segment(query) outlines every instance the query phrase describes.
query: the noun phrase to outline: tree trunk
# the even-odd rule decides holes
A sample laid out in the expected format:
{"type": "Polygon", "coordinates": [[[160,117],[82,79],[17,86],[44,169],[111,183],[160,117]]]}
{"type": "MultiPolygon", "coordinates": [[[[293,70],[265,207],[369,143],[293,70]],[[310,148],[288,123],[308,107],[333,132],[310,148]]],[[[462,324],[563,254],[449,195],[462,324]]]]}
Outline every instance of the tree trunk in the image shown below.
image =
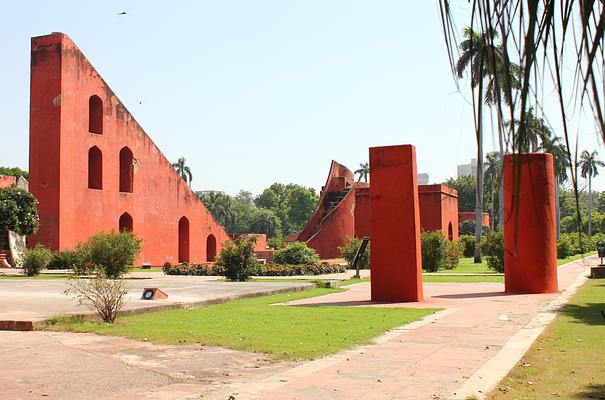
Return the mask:
{"type": "Polygon", "coordinates": [[[555,198],[556,220],[556,239],[559,240],[560,236],[560,212],[559,191],[559,179],[556,175],[554,180],[555,184],[555,198]]]}
{"type": "Polygon", "coordinates": [[[482,126],[479,126],[478,154],[477,165],[477,173],[476,196],[475,219],[475,246],[474,263],[481,263],[482,261],[480,249],[480,245],[482,234],[482,224],[483,202],[483,147],[482,140],[483,136],[482,131],[483,131],[482,126]]]}
{"type": "Polygon", "coordinates": [[[499,186],[498,189],[498,222],[497,227],[502,229],[503,223],[504,208],[503,199],[503,161],[504,153],[503,134],[504,134],[503,130],[502,117],[499,110],[497,113],[498,125],[499,152],[500,162],[500,169],[498,177],[499,186]]]}
{"type": "Polygon", "coordinates": [[[589,195],[588,202],[588,236],[592,238],[592,226],[591,215],[592,201],[591,180],[591,176],[589,173],[588,178],[589,195]]]}

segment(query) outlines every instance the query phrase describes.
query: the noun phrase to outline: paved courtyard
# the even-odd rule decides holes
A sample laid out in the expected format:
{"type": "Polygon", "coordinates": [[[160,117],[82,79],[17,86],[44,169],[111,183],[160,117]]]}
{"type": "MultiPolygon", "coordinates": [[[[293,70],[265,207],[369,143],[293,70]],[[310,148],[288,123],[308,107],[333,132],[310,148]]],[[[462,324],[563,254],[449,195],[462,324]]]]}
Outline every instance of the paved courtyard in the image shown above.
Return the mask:
{"type": "MultiPolygon", "coordinates": [[[[565,301],[586,274],[588,265],[597,263],[596,256],[559,268],[559,284],[562,294],[531,295],[505,295],[500,283],[428,283],[424,285],[427,302],[420,304],[392,304],[388,306],[419,307],[441,307],[445,310],[415,323],[387,332],[370,345],[341,352],[335,355],[308,362],[271,363],[263,355],[196,345],[174,346],[157,345],[120,338],[80,334],[41,332],[0,332],[0,360],[6,373],[0,376],[1,398],[19,399],[42,398],[72,399],[85,398],[127,399],[133,398],[184,399],[202,398],[207,399],[425,399],[465,398],[469,394],[485,394],[518,360],[528,346],[554,315],[553,310],[565,301]]],[[[353,285],[349,291],[296,302],[300,306],[313,306],[326,304],[348,306],[377,306],[369,303],[369,283],[353,285]]],[[[180,284],[183,297],[190,288],[183,281],[169,290],[177,292],[180,284]]],[[[223,285],[199,281],[199,287],[206,285],[223,285]]]]}

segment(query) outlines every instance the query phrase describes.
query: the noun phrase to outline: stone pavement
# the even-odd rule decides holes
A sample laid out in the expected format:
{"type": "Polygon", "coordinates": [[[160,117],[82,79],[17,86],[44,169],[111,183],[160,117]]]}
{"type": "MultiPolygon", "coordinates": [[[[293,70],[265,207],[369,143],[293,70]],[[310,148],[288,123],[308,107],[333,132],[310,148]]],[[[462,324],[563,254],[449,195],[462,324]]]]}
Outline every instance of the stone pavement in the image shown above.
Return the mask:
{"type": "MultiPolygon", "coordinates": [[[[232,384],[203,398],[224,399],[231,395],[238,399],[320,400],[325,399],[430,399],[463,398],[461,391],[480,396],[498,383],[499,379],[517,362],[538,334],[522,335],[525,329],[534,329],[537,315],[549,307],[549,302],[565,303],[557,300],[559,294],[528,295],[505,295],[502,283],[434,283],[424,284],[426,302],[414,304],[378,304],[369,302],[369,283],[353,285],[350,291],[292,302],[287,304],[312,306],[325,305],[389,307],[441,307],[447,309],[414,324],[387,333],[376,339],[377,344],[345,351],[336,355],[305,363],[259,381],[232,384]],[[464,387],[465,382],[471,377],[475,380],[476,388],[464,387]],[[493,359],[499,361],[489,369],[482,370],[493,359]],[[480,382],[483,378],[492,380],[486,384],[480,382]],[[511,339],[515,350],[511,351],[511,339]],[[499,351],[506,346],[504,353],[499,351]]],[[[561,291],[571,286],[575,289],[579,277],[586,275],[589,263],[596,264],[595,256],[559,268],[559,287],[561,291]]]]}
{"type": "MultiPolygon", "coordinates": [[[[217,279],[214,277],[166,276],[161,273],[147,273],[153,275],[146,279],[129,279],[127,284],[129,289],[124,310],[128,312],[136,312],[144,309],[148,310],[166,307],[189,307],[218,302],[222,302],[246,296],[263,295],[299,290],[307,288],[312,284],[297,282],[210,282],[209,279],[217,279]],[[162,300],[141,300],[142,290],[147,287],[158,287],[168,294],[168,299],[162,300]]],[[[77,305],[76,301],[64,294],[64,290],[69,287],[65,279],[38,279],[32,280],[0,279],[0,321],[26,321],[37,322],[57,315],[91,313],[87,308],[77,305]]]]}
{"type": "MultiPolygon", "coordinates": [[[[0,399],[35,399],[44,398],[67,399],[129,399],[134,398],[157,399],[255,399],[441,399],[460,396],[465,389],[469,394],[480,387],[485,394],[491,386],[484,384],[515,364],[536,335],[535,325],[543,310],[551,310],[553,302],[565,303],[556,295],[505,295],[500,283],[428,283],[424,285],[427,303],[387,305],[409,307],[442,307],[446,309],[424,319],[390,331],[375,339],[373,344],[344,351],[335,355],[308,362],[290,363],[269,363],[262,355],[196,345],[173,346],[152,344],[114,337],[104,337],[87,334],[40,332],[0,332],[0,362],[5,372],[0,375],[0,399]],[[522,335],[528,328],[532,334],[522,335]]],[[[369,284],[352,285],[349,291],[297,302],[301,305],[338,304],[352,306],[387,306],[369,304],[369,284]]],[[[562,290],[578,282],[577,277],[586,273],[588,264],[596,264],[596,257],[559,268],[559,285],[562,290]]],[[[169,291],[185,296],[192,287],[204,288],[204,282],[178,277],[169,291]]],[[[0,288],[0,307],[10,297],[3,294],[6,285],[0,288]]],[[[148,281],[132,283],[140,290],[148,281]]],[[[53,286],[61,283],[48,280],[40,282],[53,286]]]]}

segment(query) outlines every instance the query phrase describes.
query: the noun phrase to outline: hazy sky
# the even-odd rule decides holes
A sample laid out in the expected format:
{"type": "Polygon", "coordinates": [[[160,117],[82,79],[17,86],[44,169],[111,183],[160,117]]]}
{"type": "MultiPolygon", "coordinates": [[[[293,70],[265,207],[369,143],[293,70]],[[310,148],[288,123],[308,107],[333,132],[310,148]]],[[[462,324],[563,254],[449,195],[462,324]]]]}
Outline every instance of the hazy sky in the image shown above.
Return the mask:
{"type": "MultiPolygon", "coordinates": [[[[223,190],[232,194],[243,188],[258,193],[273,182],[294,182],[319,189],[325,180],[332,158],[354,169],[367,160],[369,146],[411,143],[417,147],[418,171],[428,173],[433,184],[456,174],[456,164],[467,163],[476,151],[470,107],[453,82],[444,45],[436,1],[248,1],[189,1],[171,2],[141,1],[17,1],[2,3],[0,34],[4,39],[0,79],[0,130],[2,155],[0,165],[28,167],[28,132],[30,37],[60,31],[69,35],[171,162],[184,156],[193,173],[195,190],[223,190]]],[[[580,148],[601,148],[591,125],[588,132],[580,132],[580,148]]],[[[496,148],[490,133],[486,135],[486,152],[496,148]]],[[[596,189],[605,189],[600,176],[594,181],[596,189]]]]}

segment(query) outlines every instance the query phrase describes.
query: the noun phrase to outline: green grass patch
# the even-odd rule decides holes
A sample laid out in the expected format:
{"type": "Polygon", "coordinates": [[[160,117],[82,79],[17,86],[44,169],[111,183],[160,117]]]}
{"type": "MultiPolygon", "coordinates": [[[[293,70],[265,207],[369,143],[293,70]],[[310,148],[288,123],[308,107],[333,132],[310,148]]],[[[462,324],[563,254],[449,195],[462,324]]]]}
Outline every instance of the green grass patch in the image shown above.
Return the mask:
{"type": "Polygon", "coordinates": [[[353,346],[368,343],[370,339],[389,329],[400,326],[438,311],[433,309],[354,307],[300,307],[272,305],[273,304],[338,292],[345,289],[314,289],[307,291],[238,300],[226,303],[186,310],[169,310],[119,318],[114,325],[95,323],[80,319],[58,318],[47,322],[43,329],[77,332],[92,332],[105,335],[114,335],[166,344],[198,343],[205,345],[215,345],[241,350],[268,353],[272,359],[311,359],[334,353],[353,346]]]}
{"type": "Polygon", "coordinates": [[[557,265],[560,266],[568,263],[574,261],[593,255],[597,253],[596,251],[595,251],[587,253],[574,255],[563,259],[558,259],[557,261],[557,265]]]}
{"type": "Polygon", "coordinates": [[[496,272],[488,268],[487,263],[485,257],[482,258],[482,263],[474,264],[474,258],[470,257],[468,258],[461,258],[457,267],[451,270],[441,269],[437,272],[444,273],[450,273],[454,274],[459,273],[485,274],[492,274],[496,272]]]}
{"type": "Polygon", "coordinates": [[[604,343],[605,333],[605,319],[602,314],[605,310],[605,280],[588,280],[557,317],[534,343],[516,367],[502,380],[494,391],[487,398],[492,400],[511,399],[596,399],[605,398],[605,347],[604,343]]]}
{"type": "Polygon", "coordinates": [[[42,274],[33,276],[17,275],[0,275],[0,280],[36,280],[59,279],[66,279],[70,276],[63,274],[42,274]]]}

